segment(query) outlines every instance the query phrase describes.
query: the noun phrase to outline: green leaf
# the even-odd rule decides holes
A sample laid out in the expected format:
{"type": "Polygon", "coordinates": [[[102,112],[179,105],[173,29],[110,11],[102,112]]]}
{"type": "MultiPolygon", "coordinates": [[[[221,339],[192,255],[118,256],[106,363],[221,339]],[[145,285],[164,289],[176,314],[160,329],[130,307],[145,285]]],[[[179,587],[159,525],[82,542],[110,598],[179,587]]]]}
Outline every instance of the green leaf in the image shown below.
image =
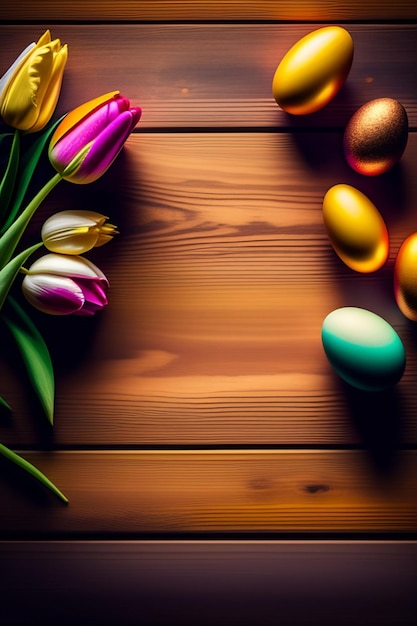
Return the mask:
{"type": "Polygon", "coordinates": [[[23,359],[28,375],[30,381],[41,403],[49,422],[53,425],[55,384],[54,379],[54,371],[49,351],[42,336],[28,315],[20,305],[10,295],[2,312],[2,316],[7,326],[16,342],[23,359]]]}
{"type": "Polygon", "coordinates": [[[0,185],[0,223],[6,220],[8,215],[8,209],[13,192],[15,184],[18,169],[20,149],[20,131],[15,130],[7,167],[0,185]]]}
{"type": "Polygon", "coordinates": [[[64,502],[68,504],[68,498],[56,487],[54,483],[43,474],[39,469],[22,457],[8,448],[4,445],[0,443],[0,453],[9,460],[33,476],[45,486],[49,489],[64,502]]]}
{"type": "Polygon", "coordinates": [[[12,410],[9,404],[0,396],[0,406],[1,406],[5,408],[10,411],[12,410]]]}
{"type": "Polygon", "coordinates": [[[22,265],[33,252],[43,245],[42,243],[38,243],[23,251],[7,263],[0,271],[0,310],[1,310],[10,289],[22,265]]]}
{"type": "Polygon", "coordinates": [[[19,213],[21,206],[33,175],[38,164],[41,158],[45,148],[52,134],[65,115],[45,129],[22,156],[18,172],[19,180],[19,184],[15,190],[9,214],[5,223],[0,230],[0,235],[4,233],[14,220],[19,213]]]}
{"type": "MultiPolygon", "coordinates": [[[[0,238],[0,276],[2,270],[10,260],[18,243],[31,219],[36,210],[49,193],[62,179],[61,175],[57,173],[48,181],[36,195],[19,216],[0,238]]],[[[1,309],[1,301],[0,306],[1,309]]]]}

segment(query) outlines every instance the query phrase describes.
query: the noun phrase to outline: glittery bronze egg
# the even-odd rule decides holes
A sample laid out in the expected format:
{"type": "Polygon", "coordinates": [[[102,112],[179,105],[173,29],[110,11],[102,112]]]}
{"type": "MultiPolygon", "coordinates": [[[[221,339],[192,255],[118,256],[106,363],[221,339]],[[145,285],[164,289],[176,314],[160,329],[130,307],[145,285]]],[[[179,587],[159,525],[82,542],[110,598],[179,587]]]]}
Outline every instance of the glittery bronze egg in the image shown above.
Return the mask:
{"type": "Polygon", "coordinates": [[[407,114],[403,106],[396,100],[389,98],[379,98],[368,102],[358,109],[351,118],[345,130],[343,141],[345,157],[352,169],[364,175],[373,176],[381,174],[392,168],[400,159],[406,147],[408,136],[408,121],[407,114]]]}

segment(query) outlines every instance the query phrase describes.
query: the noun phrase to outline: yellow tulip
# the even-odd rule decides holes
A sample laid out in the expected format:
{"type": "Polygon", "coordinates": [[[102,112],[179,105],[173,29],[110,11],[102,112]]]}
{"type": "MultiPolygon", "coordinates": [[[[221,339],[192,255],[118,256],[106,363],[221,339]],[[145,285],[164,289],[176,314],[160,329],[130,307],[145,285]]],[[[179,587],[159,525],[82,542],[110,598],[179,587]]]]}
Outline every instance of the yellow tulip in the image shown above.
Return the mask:
{"type": "Polygon", "coordinates": [[[23,131],[36,132],[42,129],[49,121],[56,107],[61,87],[64,70],[68,54],[67,44],[62,46],[59,39],[51,40],[50,30],[47,30],[36,43],[30,44],[16,60],[0,80],[0,115],[9,126],[23,131]]]}
{"type": "Polygon", "coordinates": [[[82,254],[90,250],[94,247],[99,247],[110,241],[117,232],[116,228],[113,224],[107,223],[107,217],[101,214],[92,211],[76,210],[69,210],[56,213],[46,220],[42,228],[41,234],[43,242],[46,248],[52,252],[70,255],[77,255],[82,254]]]}

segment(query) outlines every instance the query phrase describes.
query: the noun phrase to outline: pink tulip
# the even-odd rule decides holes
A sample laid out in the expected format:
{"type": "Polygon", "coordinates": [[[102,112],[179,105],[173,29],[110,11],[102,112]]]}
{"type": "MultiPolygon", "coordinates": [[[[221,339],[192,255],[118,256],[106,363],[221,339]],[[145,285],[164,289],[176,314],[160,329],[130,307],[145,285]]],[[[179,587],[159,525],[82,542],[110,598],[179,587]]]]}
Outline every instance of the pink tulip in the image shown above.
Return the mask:
{"type": "Polygon", "coordinates": [[[33,263],[27,272],[22,282],[23,293],[31,305],[45,313],[56,315],[92,315],[103,308],[107,303],[106,293],[109,283],[102,271],[90,261],[83,257],[50,253],[43,256],[33,263]]]}
{"type": "Polygon", "coordinates": [[[80,106],[69,113],[58,126],[53,135],[49,147],[49,158],[52,165],[63,178],[74,183],[83,184],[92,182],[99,178],[111,165],[121,150],[126,140],[139,121],[142,110],[138,107],[130,107],[130,101],[115,91],[99,97],[80,106]]]}

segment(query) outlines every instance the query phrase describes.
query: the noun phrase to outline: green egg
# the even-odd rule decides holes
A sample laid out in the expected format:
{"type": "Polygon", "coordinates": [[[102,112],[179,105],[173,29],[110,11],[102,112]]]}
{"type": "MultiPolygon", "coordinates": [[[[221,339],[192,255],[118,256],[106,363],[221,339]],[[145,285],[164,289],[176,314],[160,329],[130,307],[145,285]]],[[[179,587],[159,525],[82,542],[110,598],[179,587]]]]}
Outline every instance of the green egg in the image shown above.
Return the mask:
{"type": "Polygon", "coordinates": [[[378,315],[365,309],[354,307],[344,307],[332,311],[325,319],[322,326],[322,341],[324,350],[330,363],[338,375],[349,384],[357,388],[367,391],[380,391],[393,386],[400,380],[404,372],[406,359],[404,346],[397,333],[388,322],[378,315]]]}

